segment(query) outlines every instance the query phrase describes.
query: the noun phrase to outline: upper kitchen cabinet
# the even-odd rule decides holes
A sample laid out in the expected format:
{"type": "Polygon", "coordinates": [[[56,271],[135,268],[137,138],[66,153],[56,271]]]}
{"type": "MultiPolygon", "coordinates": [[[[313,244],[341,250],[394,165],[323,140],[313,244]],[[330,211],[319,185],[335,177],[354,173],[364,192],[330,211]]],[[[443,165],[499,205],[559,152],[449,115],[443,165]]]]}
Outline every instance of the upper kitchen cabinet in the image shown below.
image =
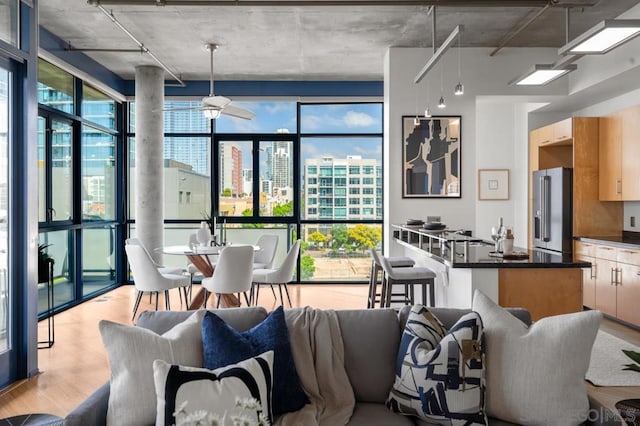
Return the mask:
{"type": "Polygon", "coordinates": [[[599,168],[599,197],[601,201],[633,201],[640,200],[640,171],[637,167],[637,160],[640,156],[640,106],[635,106],[605,117],[600,117],[599,168]]]}

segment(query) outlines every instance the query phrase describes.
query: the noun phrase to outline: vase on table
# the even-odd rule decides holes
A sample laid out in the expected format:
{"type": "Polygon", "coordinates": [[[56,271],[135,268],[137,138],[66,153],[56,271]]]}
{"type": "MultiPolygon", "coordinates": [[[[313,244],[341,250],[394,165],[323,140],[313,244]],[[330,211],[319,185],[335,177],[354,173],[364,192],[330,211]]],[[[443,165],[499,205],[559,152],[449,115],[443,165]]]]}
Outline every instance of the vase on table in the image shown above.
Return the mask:
{"type": "Polygon", "coordinates": [[[196,237],[201,247],[202,246],[208,246],[211,240],[211,232],[207,223],[208,222],[202,221],[200,224],[200,228],[198,229],[196,233],[196,237]]]}

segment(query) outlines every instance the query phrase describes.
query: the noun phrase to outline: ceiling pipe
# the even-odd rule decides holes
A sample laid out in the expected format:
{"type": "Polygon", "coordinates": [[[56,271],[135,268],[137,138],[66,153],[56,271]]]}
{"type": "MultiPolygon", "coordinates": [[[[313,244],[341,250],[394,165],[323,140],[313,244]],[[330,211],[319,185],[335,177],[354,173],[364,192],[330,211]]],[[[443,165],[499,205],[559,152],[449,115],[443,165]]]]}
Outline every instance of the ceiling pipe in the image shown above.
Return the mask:
{"type": "MultiPolygon", "coordinates": [[[[459,7],[542,7],[547,4],[548,0],[425,0],[88,0],[88,3],[95,5],[141,6],[436,6],[459,7]]],[[[585,5],[581,1],[579,5],[585,5]]]]}
{"type": "Polygon", "coordinates": [[[99,1],[93,0],[89,0],[88,3],[94,5],[106,15],[117,26],[132,40],[137,44],[142,52],[147,54],[161,67],[175,80],[177,81],[179,87],[186,87],[186,83],[185,83],[174,73],[141,42],[129,31],[116,19],[113,13],[107,10],[101,5],[99,1]]]}
{"type": "Polygon", "coordinates": [[[491,57],[495,55],[503,48],[516,36],[525,29],[542,15],[553,5],[553,1],[549,1],[544,7],[535,13],[532,17],[528,19],[523,23],[516,25],[516,29],[508,34],[507,35],[490,54],[491,57]]]}

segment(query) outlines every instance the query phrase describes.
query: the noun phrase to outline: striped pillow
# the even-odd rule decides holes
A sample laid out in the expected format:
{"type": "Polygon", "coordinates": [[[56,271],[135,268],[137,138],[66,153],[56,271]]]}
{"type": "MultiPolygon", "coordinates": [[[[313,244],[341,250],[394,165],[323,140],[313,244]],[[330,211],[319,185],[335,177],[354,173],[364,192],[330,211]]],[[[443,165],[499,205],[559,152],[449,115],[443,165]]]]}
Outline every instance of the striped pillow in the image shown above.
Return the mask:
{"type": "Polygon", "coordinates": [[[169,426],[177,424],[178,416],[198,416],[198,412],[214,415],[221,420],[226,416],[227,423],[234,415],[250,420],[252,424],[260,424],[261,419],[272,421],[271,401],[273,370],[273,350],[238,363],[213,370],[175,365],[156,359],[153,364],[154,378],[157,401],[156,424],[169,426]],[[259,402],[260,407],[256,409],[244,409],[238,405],[237,401],[250,399],[259,402]],[[176,410],[183,412],[176,416],[176,410]]]}

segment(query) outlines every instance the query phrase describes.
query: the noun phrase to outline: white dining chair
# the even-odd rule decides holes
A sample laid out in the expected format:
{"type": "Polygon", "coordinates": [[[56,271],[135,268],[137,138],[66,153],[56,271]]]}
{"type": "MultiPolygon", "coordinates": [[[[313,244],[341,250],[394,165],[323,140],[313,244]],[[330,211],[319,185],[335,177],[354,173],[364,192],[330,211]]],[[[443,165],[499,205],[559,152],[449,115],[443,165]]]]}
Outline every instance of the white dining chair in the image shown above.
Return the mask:
{"type": "Polygon", "coordinates": [[[161,274],[165,274],[182,275],[184,272],[184,268],[178,267],[174,267],[162,265],[154,261],[149,251],[139,238],[129,238],[125,240],[125,245],[137,245],[143,248],[154,265],[158,270],[161,274]]]}
{"type": "Polygon", "coordinates": [[[300,247],[300,240],[298,239],[291,248],[283,262],[279,268],[274,268],[257,269],[253,270],[253,289],[255,289],[255,298],[252,290],[252,302],[257,305],[259,293],[259,289],[261,285],[269,285],[273,291],[273,286],[277,285],[279,289],[281,304],[284,306],[282,287],[284,287],[289,303],[290,307],[292,307],[290,296],[288,290],[287,283],[292,281],[300,247]]]}
{"type": "Polygon", "coordinates": [[[278,235],[269,234],[265,234],[260,236],[256,244],[260,249],[255,253],[254,258],[253,269],[267,269],[272,268],[273,263],[278,245],[279,239],[278,235]]]}
{"type": "Polygon", "coordinates": [[[202,286],[205,290],[205,308],[209,292],[213,293],[217,295],[217,307],[220,307],[221,294],[238,294],[238,306],[240,306],[240,293],[243,293],[248,307],[250,302],[246,292],[250,290],[252,285],[252,266],[254,259],[254,248],[248,244],[242,246],[226,246],[221,251],[212,276],[203,278],[202,282],[202,286]]]}
{"type": "Polygon", "coordinates": [[[133,274],[135,288],[138,292],[134,307],[132,320],[134,320],[143,294],[145,292],[156,293],[156,300],[155,309],[158,310],[158,294],[164,291],[165,301],[165,309],[170,310],[169,290],[174,288],[183,289],[185,293],[185,301],[186,299],[186,289],[189,284],[189,277],[182,275],[177,275],[160,273],[147,251],[142,246],[134,244],[127,244],[125,249],[130,267],[133,274]]]}

